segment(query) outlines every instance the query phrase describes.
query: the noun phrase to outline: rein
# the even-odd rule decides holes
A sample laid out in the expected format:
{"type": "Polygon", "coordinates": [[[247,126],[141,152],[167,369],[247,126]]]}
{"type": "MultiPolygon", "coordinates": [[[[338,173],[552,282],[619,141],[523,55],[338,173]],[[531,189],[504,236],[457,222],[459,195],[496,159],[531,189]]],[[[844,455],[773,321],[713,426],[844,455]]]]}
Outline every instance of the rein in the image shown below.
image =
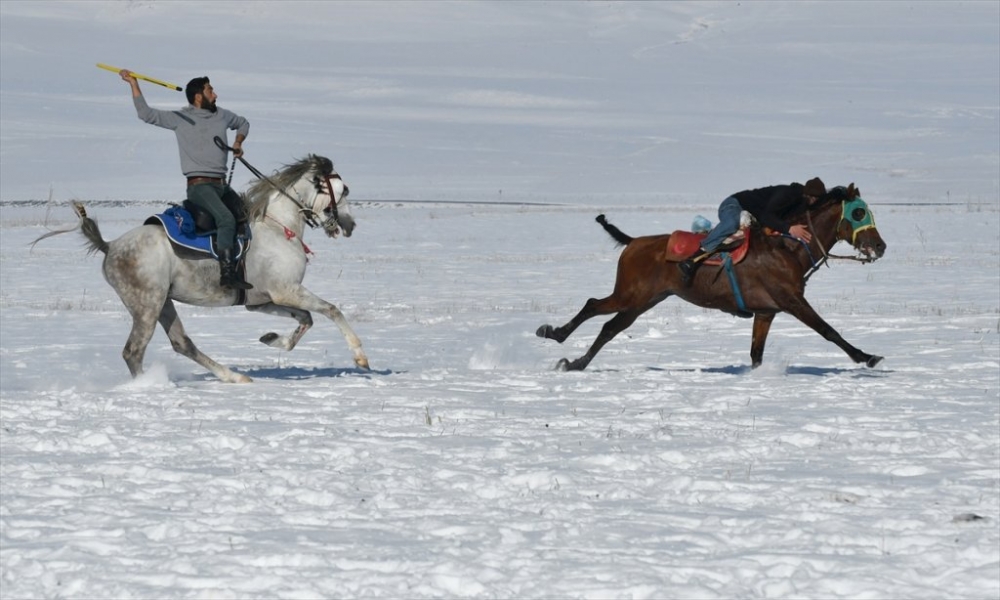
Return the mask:
{"type": "MultiPolygon", "coordinates": [[[[330,217],[323,225],[324,230],[330,231],[329,230],[328,224],[332,222],[335,228],[339,221],[339,211],[332,187],[331,176],[324,173],[323,177],[327,188],[327,192],[331,199],[330,206],[330,217]]],[[[335,177],[340,178],[339,174],[335,177]]]]}
{"type": "MultiPolygon", "coordinates": [[[[803,240],[796,238],[792,238],[799,241],[806,250],[812,264],[809,270],[803,276],[804,283],[825,264],[829,268],[828,260],[832,257],[827,251],[821,242],[818,244],[823,256],[818,262],[813,257],[810,248],[803,240]]],[[[811,217],[811,211],[806,210],[808,229],[815,231],[811,217]]]]}
{"type": "MultiPolygon", "coordinates": [[[[302,214],[305,221],[312,229],[321,225],[327,230],[327,222],[332,220],[335,224],[339,217],[335,198],[329,176],[324,174],[324,178],[331,201],[331,218],[321,224],[316,213],[313,209],[303,205],[299,200],[280,187],[240,156],[234,156],[234,161],[232,166],[235,167],[235,159],[239,159],[242,164],[258,178],[268,183],[276,190],[294,203],[302,214]]],[[[228,152],[235,151],[229,146],[218,136],[214,136],[214,142],[218,148],[228,152]]],[[[232,168],[229,175],[231,180],[232,174],[232,168]]]]}

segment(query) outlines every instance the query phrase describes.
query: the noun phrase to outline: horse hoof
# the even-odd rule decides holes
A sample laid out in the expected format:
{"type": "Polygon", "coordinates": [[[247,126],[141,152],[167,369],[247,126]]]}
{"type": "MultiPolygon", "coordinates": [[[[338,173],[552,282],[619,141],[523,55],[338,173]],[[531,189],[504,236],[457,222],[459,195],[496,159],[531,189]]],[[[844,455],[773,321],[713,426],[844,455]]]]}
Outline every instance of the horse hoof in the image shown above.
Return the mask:
{"type": "Polygon", "coordinates": [[[259,341],[267,345],[272,345],[273,342],[280,337],[278,333],[270,332],[260,337],[259,341]]]}
{"type": "Polygon", "coordinates": [[[549,338],[553,329],[551,325],[543,325],[536,330],[536,336],[542,338],[549,338]]]}
{"type": "Polygon", "coordinates": [[[584,360],[585,356],[574,361],[570,361],[564,358],[559,361],[556,366],[556,370],[563,371],[583,371],[589,362],[584,360]]]}
{"type": "Polygon", "coordinates": [[[355,359],[355,363],[358,368],[366,370],[370,370],[369,362],[366,358],[355,359]]]}
{"type": "Polygon", "coordinates": [[[240,373],[232,372],[229,377],[225,378],[225,382],[230,383],[235,383],[240,384],[251,383],[254,381],[250,377],[240,373]]]}
{"type": "Polygon", "coordinates": [[[884,357],[875,355],[872,355],[866,362],[866,367],[872,368],[878,365],[882,361],[884,357]]]}

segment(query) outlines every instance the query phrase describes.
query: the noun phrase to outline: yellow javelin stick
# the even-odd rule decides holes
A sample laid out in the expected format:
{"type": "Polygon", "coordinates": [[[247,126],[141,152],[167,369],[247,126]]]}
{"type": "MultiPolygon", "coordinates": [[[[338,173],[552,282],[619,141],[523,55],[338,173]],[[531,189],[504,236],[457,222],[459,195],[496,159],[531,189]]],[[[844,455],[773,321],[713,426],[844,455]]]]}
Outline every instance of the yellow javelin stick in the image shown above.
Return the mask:
{"type": "MultiPolygon", "coordinates": [[[[129,71],[131,75],[137,79],[140,79],[178,91],[184,91],[180,86],[157,79],[129,71]]],[[[97,63],[97,67],[113,72],[118,73],[123,69],[102,63],[97,63]]]]}

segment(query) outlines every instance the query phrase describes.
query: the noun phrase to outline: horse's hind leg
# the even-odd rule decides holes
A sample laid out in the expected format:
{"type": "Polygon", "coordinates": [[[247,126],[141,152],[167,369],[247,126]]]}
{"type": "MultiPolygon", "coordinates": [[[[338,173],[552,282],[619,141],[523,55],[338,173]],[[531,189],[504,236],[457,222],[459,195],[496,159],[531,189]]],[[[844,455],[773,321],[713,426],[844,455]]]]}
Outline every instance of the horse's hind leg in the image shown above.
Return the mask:
{"type": "Polygon", "coordinates": [[[122,356],[126,363],[133,378],[137,377],[143,373],[143,362],[146,349],[155,330],[155,312],[140,312],[133,310],[129,306],[133,321],[130,334],[122,352],[122,356]]]}
{"type": "Polygon", "coordinates": [[[247,311],[257,312],[293,318],[298,322],[298,326],[292,334],[287,336],[282,336],[274,332],[270,332],[260,337],[261,342],[270,346],[282,349],[286,351],[291,351],[308,330],[313,326],[313,320],[311,315],[308,311],[286,306],[280,306],[273,303],[262,304],[264,305],[246,306],[247,311]]]}
{"type": "Polygon", "coordinates": [[[619,333],[632,325],[637,318],[652,306],[651,305],[636,309],[620,312],[606,323],[592,345],[584,355],[572,361],[561,359],[557,365],[557,369],[569,371],[584,370],[604,345],[610,341],[619,333]]]}
{"type": "Polygon", "coordinates": [[[172,301],[167,298],[159,315],[159,321],[167,335],[175,352],[187,357],[196,362],[213,373],[221,380],[228,383],[247,383],[253,381],[250,377],[232,371],[227,367],[218,363],[200,351],[186,334],[172,301]]]}
{"type": "Polygon", "coordinates": [[[588,299],[581,311],[562,327],[555,327],[547,324],[543,325],[536,330],[536,336],[557,341],[559,343],[563,342],[584,322],[596,316],[618,312],[621,308],[614,295],[599,300],[594,298],[588,299]]]}

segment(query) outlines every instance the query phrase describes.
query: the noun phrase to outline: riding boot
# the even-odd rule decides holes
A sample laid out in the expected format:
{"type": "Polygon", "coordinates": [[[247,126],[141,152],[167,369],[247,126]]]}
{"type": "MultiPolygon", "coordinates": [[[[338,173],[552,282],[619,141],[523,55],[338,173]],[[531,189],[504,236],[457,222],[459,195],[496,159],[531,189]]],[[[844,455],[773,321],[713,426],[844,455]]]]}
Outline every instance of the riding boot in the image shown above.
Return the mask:
{"type": "Polygon", "coordinates": [[[244,290],[253,289],[252,285],[244,280],[237,270],[236,265],[233,259],[233,250],[229,248],[219,250],[220,275],[220,286],[227,288],[244,290]]]}
{"type": "Polygon", "coordinates": [[[690,283],[691,280],[701,261],[708,256],[708,253],[703,250],[699,246],[698,250],[682,262],[678,263],[678,267],[682,274],[684,283],[690,283]]]}

